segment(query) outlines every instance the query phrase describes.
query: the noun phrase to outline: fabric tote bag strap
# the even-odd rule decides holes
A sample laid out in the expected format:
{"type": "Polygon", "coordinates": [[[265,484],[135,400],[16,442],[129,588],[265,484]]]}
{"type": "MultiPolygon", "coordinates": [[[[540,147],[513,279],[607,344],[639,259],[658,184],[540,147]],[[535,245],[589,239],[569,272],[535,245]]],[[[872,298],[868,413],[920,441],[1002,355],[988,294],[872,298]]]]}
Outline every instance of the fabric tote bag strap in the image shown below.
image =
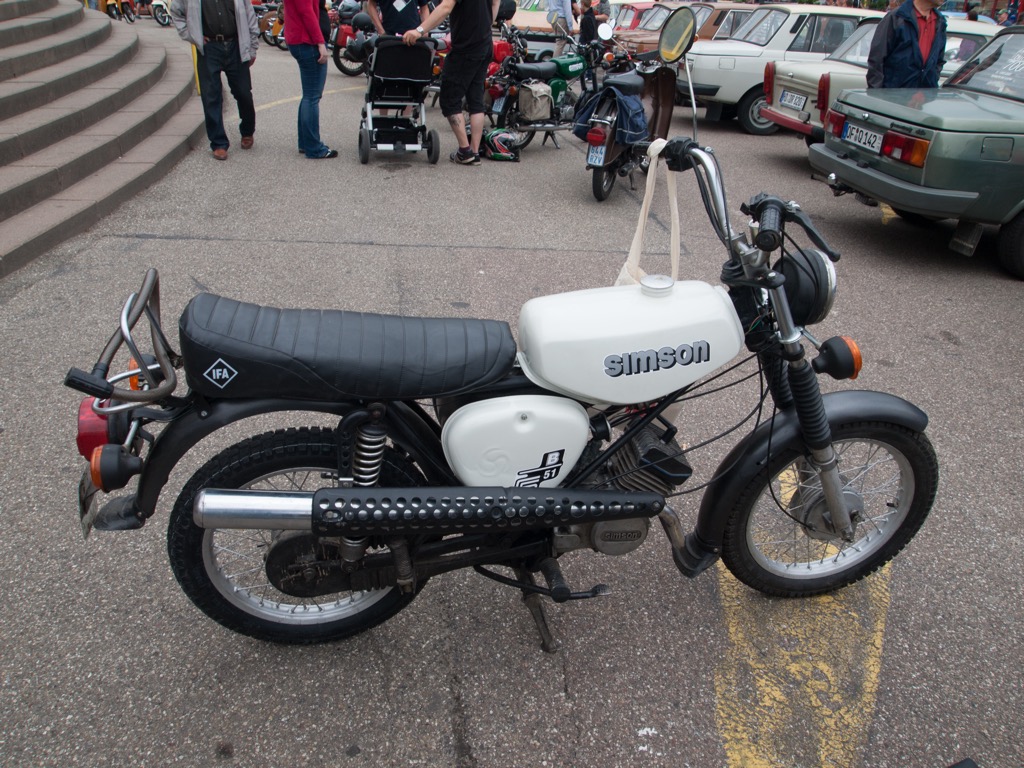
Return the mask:
{"type": "MultiPolygon", "coordinates": [[[[657,171],[660,161],[660,153],[668,141],[656,138],[651,144],[647,152],[650,161],[644,197],[637,226],[626,261],[621,268],[615,284],[620,285],[637,284],[645,274],[639,263],[642,251],[645,232],[656,185],[657,171]]],[[[667,172],[666,183],[670,211],[671,229],[670,253],[671,265],[671,278],[678,281],[680,229],[675,174],[667,172]]]]}

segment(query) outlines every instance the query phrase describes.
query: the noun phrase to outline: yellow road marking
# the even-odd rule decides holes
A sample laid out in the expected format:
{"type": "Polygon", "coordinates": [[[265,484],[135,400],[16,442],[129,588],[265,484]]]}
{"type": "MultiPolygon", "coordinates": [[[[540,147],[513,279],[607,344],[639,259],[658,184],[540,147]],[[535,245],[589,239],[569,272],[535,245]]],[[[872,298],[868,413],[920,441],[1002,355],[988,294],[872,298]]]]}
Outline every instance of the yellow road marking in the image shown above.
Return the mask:
{"type": "MultiPolygon", "coordinates": [[[[261,111],[288,104],[296,103],[301,100],[301,93],[300,95],[274,101],[256,106],[256,111],[261,111]]],[[[353,87],[325,90],[323,94],[324,96],[351,91],[364,91],[366,86],[356,86],[353,87]]]]}
{"type": "Polygon", "coordinates": [[[795,765],[847,768],[862,764],[877,695],[886,616],[889,603],[889,566],[839,593],[803,600],[768,601],[732,577],[723,565],[718,565],[718,581],[730,647],[716,670],[717,720],[730,768],[772,768],[795,765]]]}
{"type": "Polygon", "coordinates": [[[879,202],[879,208],[881,215],[881,220],[883,224],[888,224],[895,220],[899,220],[899,217],[889,205],[879,202]]]}

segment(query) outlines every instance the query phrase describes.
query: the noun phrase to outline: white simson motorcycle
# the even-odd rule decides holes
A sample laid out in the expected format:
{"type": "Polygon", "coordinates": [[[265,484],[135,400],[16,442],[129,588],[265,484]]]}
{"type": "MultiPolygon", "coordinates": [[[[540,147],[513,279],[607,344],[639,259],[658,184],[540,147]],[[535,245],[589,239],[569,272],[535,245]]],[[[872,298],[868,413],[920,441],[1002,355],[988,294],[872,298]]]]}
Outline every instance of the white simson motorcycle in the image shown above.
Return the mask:
{"type": "Polygon", "coordinates": [[[817,374],[854,379],[861,364],[855,343],[841,336],[820,343],[805,329],[827,316],[835,294],[834,254],[797,205],[761,193],[744,205],[753,242],[730,226],[720,173],[713,154],[689,139],[674,139],[661,153],[671,171],[693,170],[711,223],[729,252],[720,286],[647,275],[640,283],[530,299],[520,310],[518,348],[507,323],[489,320],[414,318],[332,310],[276,309],[204,293],[192,298],[179,320],[180,355],[161,329],[158,276],[153,269],[123,307],[118,327],[90,373],[72,368],[64,383],[88,395],[79,409],[78,449],[89,462],[79,488],[83,531],[138,529],[151,517],[172,469],[199,441],[246,417],[286,411],[320,412],[337,419],[337,426],[277,430],[247,438],[213,456],[180,490],[169,519],[168,550],[172,569],[186,595],[209,617],[234,631],[280,643],[340,639],[381,623],[409,604],[430,577],[465,567],[522,591],[548,651],[558,647],[545,618],[543,596],[562,601],[599,596],[608,588],[573,589],[560,567],[577,551],[623,556],[644,544],[652,518],[661,522],[681,573],[696,577],[719,558],[741,581],[771,596],[804,596],[828,592],[861,579],[892,559],[919,530],[935,498],[939,470],[921,409],[893,395],[852,389],[821,395],[817,374]],[[751,379],[762,384],[727,435],[745,424],[751,431],[734,445],[703,488],[696,526],[687,534],[668,499],[683,492],[702,444],[687,445],[700,410],[688,411],[696,398],[751,379]],[[785,230],[800,228],[816,247],[797,248],[785,230]],[[134,481],[134,490],[97,505],[97,491],[116,492],[134,481]]]}

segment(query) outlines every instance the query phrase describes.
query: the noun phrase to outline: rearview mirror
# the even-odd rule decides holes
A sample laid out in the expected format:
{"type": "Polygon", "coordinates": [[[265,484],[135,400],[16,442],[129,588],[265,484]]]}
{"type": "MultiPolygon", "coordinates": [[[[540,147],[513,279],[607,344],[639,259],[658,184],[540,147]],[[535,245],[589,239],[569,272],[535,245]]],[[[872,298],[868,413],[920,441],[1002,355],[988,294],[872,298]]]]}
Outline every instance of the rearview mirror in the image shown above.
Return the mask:
{"type": "Polygon", "coordinates": [[[680,7],[671,14],[663,25],[659,40],[659,58],[668,65],[677,61],[691,48],[696,36],[695,16],[689,7],[680,7]]]}
{"type": "Polygon", "coordinates": [[[599,38],[605,42],[613,38],[613,27],[607,23],[603,23],[598,26],[597,33],[599,38]]]}

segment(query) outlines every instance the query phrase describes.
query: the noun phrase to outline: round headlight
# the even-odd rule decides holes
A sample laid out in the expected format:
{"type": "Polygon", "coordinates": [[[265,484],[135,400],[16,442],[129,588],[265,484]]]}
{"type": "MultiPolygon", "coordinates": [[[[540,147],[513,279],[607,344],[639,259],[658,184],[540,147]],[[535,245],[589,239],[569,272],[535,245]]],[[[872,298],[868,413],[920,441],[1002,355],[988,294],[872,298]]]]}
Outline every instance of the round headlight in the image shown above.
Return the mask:
{"type": "Polygon", "coordinates": [[[799,326],[809,326],[822,321],[830,312],[837,290],[837,281],[833,262],[819,249],[808,248],[785,254],[772,268],[785,277],[785,286],[786,295],[794,322],[799,326]]]}

